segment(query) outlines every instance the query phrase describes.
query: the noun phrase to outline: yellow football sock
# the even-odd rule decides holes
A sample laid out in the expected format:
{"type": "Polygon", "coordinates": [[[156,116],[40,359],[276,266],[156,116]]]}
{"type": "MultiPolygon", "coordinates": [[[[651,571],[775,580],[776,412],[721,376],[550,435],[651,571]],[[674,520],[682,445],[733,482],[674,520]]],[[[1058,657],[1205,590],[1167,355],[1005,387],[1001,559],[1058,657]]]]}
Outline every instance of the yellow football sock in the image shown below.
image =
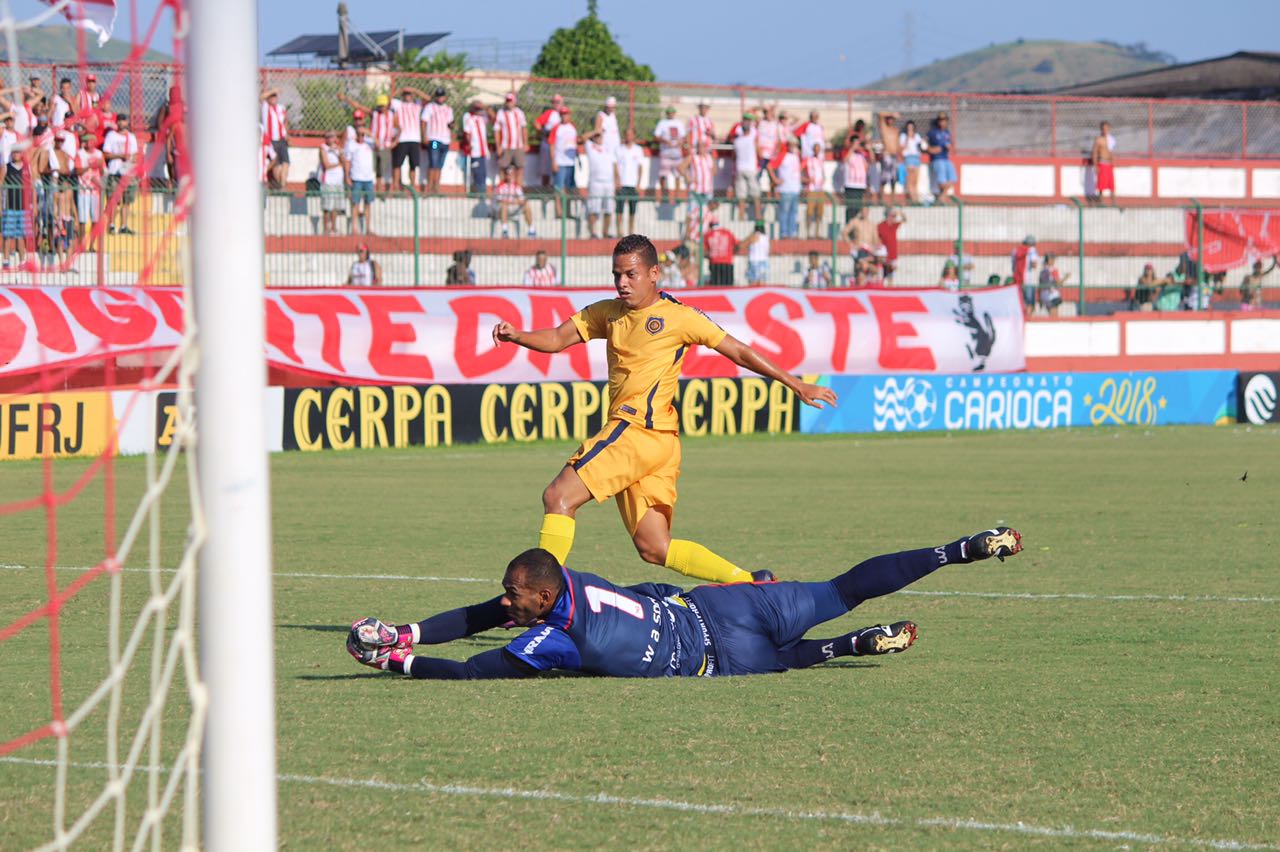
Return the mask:
{"type": "Polygon", "coordinates": [[[670,543],[665,563],[666,567],[685,575],[715,583],[752,582],[751,575],[696,542],[672,539],[670,543]]]}
{"type": "Polygon", "coordinates": [[[572,547],[574,538],[576,523],[574,518],[562,514],[546,513],[543,518],[542,526],[540,530],[538,546],[552,553],[563,567],[572,547]]]}

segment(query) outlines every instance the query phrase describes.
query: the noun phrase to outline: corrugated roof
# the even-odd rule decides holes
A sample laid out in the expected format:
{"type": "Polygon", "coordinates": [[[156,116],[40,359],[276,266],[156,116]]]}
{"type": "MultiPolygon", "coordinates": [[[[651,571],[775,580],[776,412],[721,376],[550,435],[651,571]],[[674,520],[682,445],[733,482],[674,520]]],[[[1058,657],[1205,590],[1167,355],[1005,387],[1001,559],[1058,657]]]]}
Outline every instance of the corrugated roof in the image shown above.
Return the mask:
{"type": "Polygon", "coordinates": [[[1280,98],[1280,53],[1272,52],[1242,51],[1227,56],[1158,68],[1056,89],[1054,94],[1113,97],[1198,98],[1226,98],[1246,100],[1280,98]]]}

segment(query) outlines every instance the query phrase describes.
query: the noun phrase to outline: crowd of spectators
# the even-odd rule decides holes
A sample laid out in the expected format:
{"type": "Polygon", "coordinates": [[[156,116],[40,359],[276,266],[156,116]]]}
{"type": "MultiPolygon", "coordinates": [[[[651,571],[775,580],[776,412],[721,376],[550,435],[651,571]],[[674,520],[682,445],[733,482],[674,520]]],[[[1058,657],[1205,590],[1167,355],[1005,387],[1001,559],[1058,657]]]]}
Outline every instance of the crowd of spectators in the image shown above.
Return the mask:
{"type": "Polygon", "coordinates": [[[40,270],[78,273],[70,261],[71,254],[99,248],[101,231],[132,236],[130,213],[136,190],[132,176],[136,173],[142,151],[128,114],[118,113],[99,90],[96,75],[88,74],[79,90],[71,78],[61,78],[56,92],[47,92],[42,78],[33,75],[25,86],[0,90],[0,160],[3,164],[3,211],[0,215],[4,270],[35,264],[40,270]],[[99,226],[109,198],[115,200],[110,221],[99,226]]]}

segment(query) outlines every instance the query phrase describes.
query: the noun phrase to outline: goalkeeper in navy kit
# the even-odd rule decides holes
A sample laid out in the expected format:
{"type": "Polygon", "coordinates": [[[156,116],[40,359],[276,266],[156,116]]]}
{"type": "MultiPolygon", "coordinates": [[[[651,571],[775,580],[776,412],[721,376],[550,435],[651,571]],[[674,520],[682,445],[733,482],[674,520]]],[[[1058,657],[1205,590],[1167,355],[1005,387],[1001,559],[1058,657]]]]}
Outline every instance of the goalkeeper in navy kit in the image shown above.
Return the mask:
{"type": "Polygon", "coordinates": [[[504,593],[488,601],[438,614],[420,622],[393,626],[369,617],[352,624],[346,648],[361,664],[422,679],[483,679],[523,677],[556,669],[619,677],[701,676],[755,674],[806,668],[833,658],[905,651],[915,640],[918,628],[910,621],[868,627],[830,639],[803,639],[810,628],[845,614],[866,600],[896,592],[945,565],[963,564],[995,556],[1001,560],[1022,550],[1020,533],[1000,526],[941,546],[873,557],[826,582],[771,582],[702,586],[687,591],[667,584],[649,582],[621,588],[598,576],[563,568],[549,551],[536,547],[513,558],[502,580],[504,593]],[[526,630],[508,644],[459,661],[419,655],[416,646],[441,644],[512,623],[526,630]]]}

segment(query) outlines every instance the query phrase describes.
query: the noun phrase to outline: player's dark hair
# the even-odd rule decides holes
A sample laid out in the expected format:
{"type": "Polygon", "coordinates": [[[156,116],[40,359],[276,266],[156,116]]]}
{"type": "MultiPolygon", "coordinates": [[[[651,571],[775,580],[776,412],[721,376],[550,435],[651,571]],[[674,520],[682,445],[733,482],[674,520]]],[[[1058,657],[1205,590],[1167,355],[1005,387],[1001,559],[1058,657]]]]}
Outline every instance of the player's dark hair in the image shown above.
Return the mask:
{"type": "Polygon", "coordinates": [[[564,576],[561,570],[561,566],[554,555],[542,548],[532,548],[521,553],[511,560],[506,569],[508,574],[518,569],[523,572],[527,584],[537,587],[551,589],[558,594],[564,584],[564,576]]]}
{"type": "Polygon", "coordinates": [[[658,254],[654,245],[646,236],[638,234],[630,234],[620,239],[615,246],[613,253],[614,257],[638,253],[641,264],[648,269],[658,265],[658,254]]]}

